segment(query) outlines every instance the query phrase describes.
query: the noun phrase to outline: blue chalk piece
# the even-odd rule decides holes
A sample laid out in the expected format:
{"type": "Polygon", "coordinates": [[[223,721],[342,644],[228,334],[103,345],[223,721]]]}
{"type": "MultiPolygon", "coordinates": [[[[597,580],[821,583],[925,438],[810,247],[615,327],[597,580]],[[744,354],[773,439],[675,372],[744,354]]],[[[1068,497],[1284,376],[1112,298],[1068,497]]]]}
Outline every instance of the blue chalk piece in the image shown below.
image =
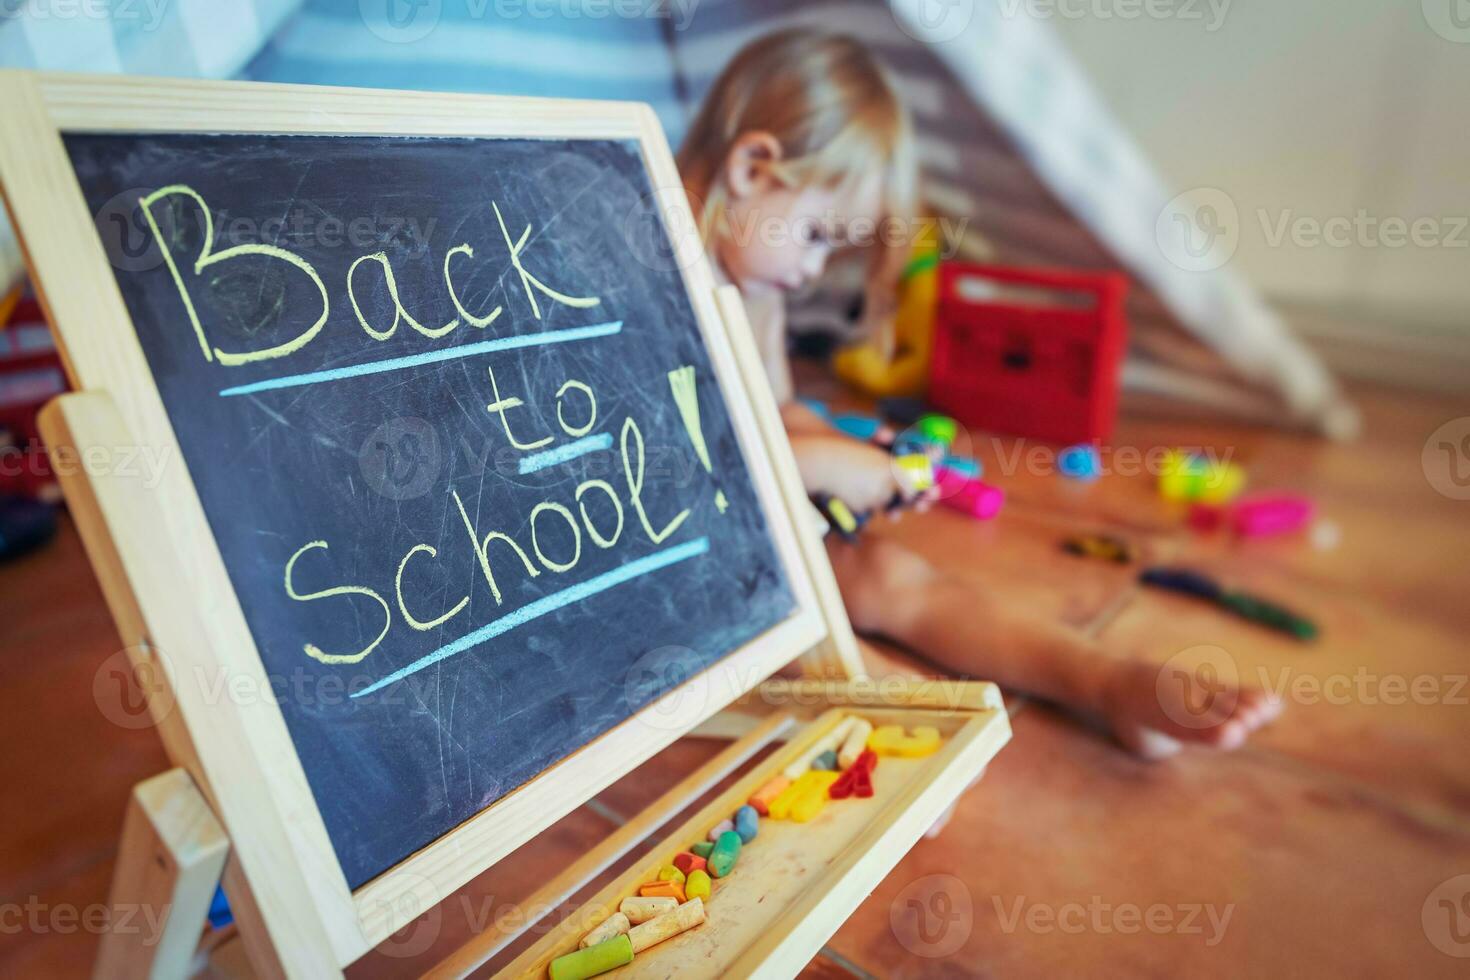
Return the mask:
{"type": "Polygon", "coordinates": [[[819,754],[811,764],[810,768],[814,770],[831,771],[836,771],[838,767],[838,762],[836,750],[829,750],[819,754]]]}
{"type": "Polygon", "coordinates": [[[750,843],[758,835],[759,821],[758,813],[752,805],[743,805],[734,814],[734,829],[744,844],[750,843]]]}
{"type": "Polygon", "coordinates": [[[947,456],[944,460],[942,465],[953,472],[973,480],[983,477],[983,467],[978,460],[963,456],[947,456]]]}
{"type": "Polygon", "coordinates": [[[1099,478],[1102,471],[1101,460],[1097,448],[1089,444],[1079,444],[1064,449],[1058,456],[1057,463],[1059,471],[1062,475],[1071,479],[1090,482],[1099,478]]]}
{"type": "Polygon", "coordinates": [[[872,439],[876,434],[881,424],[878,419],[854,414],[835,415],[830,420],[837,429],[855,438],[866,441],[872,439]]]}

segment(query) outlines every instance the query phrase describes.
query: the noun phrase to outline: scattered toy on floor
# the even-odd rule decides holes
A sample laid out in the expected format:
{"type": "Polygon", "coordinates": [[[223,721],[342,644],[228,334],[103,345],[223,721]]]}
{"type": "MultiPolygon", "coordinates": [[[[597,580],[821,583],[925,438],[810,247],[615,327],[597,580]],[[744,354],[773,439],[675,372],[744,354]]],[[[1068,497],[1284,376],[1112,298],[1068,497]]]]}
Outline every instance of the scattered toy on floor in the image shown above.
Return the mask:
{"type": "Polygon", "coordinates": [[[1093,558],[1124,564],[1131,562],[1134,557],[1133,548],[1125,541],[1112,535],[1098,534],[1084,534],[1071,537],[1063,541],[1062,546],[1063,550],[1077,556],[1093,558]]]}
{"type": "Polygon", "coordinates": [[[937,471],[940,502],[945,506],[979,520],[988,520],[996,516],[1004,505],[1005,493],[999,488],[941,466],[937,471]]]}
{"type": "Polygon", "coordinates": [[[1090,483],[1100,478],[1102,474],[1102,464],[1098,448],[1091,444],[1078,444],[1062,450],[1057,456],[1057,467],[1061,475],[1073,480],[1090,483]]]}
{"type": "Polygon", "coordinates": [[[1291,635],[1302,641],[1314,640],[1320,631],[1315,623],[1276,604],[1247,593],[1227,590],[1219,583],[1202,573],[1184,569],[1157,567],[1146,569],[1140,573],[1140,581],[1144,584],[1197,597],[1213,603],[1243,618],[1291,635]]]}
{"type": "Polygon", "coordinates": [[[1158,490],[1165,498],[1174,501],[1197,501],[1215,504],[1228,503],[1243,490],[1246,480],[1245,470],[1231,463],[1212,463],[1205,457],[1180,450],[1171,450],[1166,456],[1158,478],[1158,490]]]}

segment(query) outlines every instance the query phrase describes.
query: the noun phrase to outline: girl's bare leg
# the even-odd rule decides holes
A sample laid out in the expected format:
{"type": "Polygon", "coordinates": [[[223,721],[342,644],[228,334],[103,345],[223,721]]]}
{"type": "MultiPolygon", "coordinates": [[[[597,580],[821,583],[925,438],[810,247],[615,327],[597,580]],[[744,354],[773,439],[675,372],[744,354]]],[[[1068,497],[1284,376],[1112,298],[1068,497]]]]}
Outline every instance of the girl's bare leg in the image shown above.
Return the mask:
{"type": "Polygon", "coordinates": [[[1255,688],[1216,684],[1206,689],[1189,676],[1161,684],[1158,666],[1111,656],[1082,634],[1001,602],[983,591],[938,574],[921,555],[897,543],[868,533],[854,544],[831,540],[828,551],[853,625],[859,632],[887,636],[951,671],[983,678],[1105,721],[1123,745],[1143,757],[1156,758],[1176,753],[1185,741],[1231,750],[1280,712],[1280,702],[1255,688]]]}

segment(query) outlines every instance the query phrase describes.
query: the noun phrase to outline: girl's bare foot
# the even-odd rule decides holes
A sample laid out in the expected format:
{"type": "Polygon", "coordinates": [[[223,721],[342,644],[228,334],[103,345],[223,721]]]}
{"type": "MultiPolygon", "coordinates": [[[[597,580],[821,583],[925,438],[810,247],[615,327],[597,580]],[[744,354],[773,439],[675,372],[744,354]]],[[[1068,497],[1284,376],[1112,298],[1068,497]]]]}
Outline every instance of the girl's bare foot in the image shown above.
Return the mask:
{"type": "Polygon", "coordinates": [[[1228,751],[1241,747],[1251,734],[1281,714],[1282,702],[1265,691],[1226,680],[1206,671],[1194,672],[1158,667],[1145,662],[1120,662],[1105,685],[1101,709],[1117,740],[1132,752],[1145,759],[1161,759],[1177,753],[1186,742],[1228,751]]]}

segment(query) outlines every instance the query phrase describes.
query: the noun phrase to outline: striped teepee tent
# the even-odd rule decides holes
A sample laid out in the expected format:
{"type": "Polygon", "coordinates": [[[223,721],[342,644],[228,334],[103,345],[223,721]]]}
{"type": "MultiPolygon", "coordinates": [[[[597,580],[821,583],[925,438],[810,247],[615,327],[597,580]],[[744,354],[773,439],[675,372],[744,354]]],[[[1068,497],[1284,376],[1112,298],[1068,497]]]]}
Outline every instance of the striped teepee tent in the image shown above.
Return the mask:
{"type": "MultiPolygon", "coordinates": [[[[38,19],[25,7],[0,23],[0,64],[20,67],[259,79],[290,82],[640,100],[653,105],[676,147],[705,90],[736,49],[758,35],[796,23],[840,30],[865,40],[892,67],[916,116],[928,210],[965,227],[960,254],[1015,265],[1124,269],[1133,281],[1129,310],[1132,334],[1123,380],[1129,405],[1160,400],[1338,435],[1351,433],[1355,417],[1326,371],[1248,284],[1215,257],[1215,238],[1224,233],[1209,200],[1168,188],[1109,114],[1047,24],[1026,16],[1024,4],[995,0],[648,0],[631,5],[600,0],[231,0],[184,0],[164,5],[134,5],[137,16],[103,21],[38,19]]],[[[0,234],[0,280],[19,266],[14,243],[0,234]]]]}

